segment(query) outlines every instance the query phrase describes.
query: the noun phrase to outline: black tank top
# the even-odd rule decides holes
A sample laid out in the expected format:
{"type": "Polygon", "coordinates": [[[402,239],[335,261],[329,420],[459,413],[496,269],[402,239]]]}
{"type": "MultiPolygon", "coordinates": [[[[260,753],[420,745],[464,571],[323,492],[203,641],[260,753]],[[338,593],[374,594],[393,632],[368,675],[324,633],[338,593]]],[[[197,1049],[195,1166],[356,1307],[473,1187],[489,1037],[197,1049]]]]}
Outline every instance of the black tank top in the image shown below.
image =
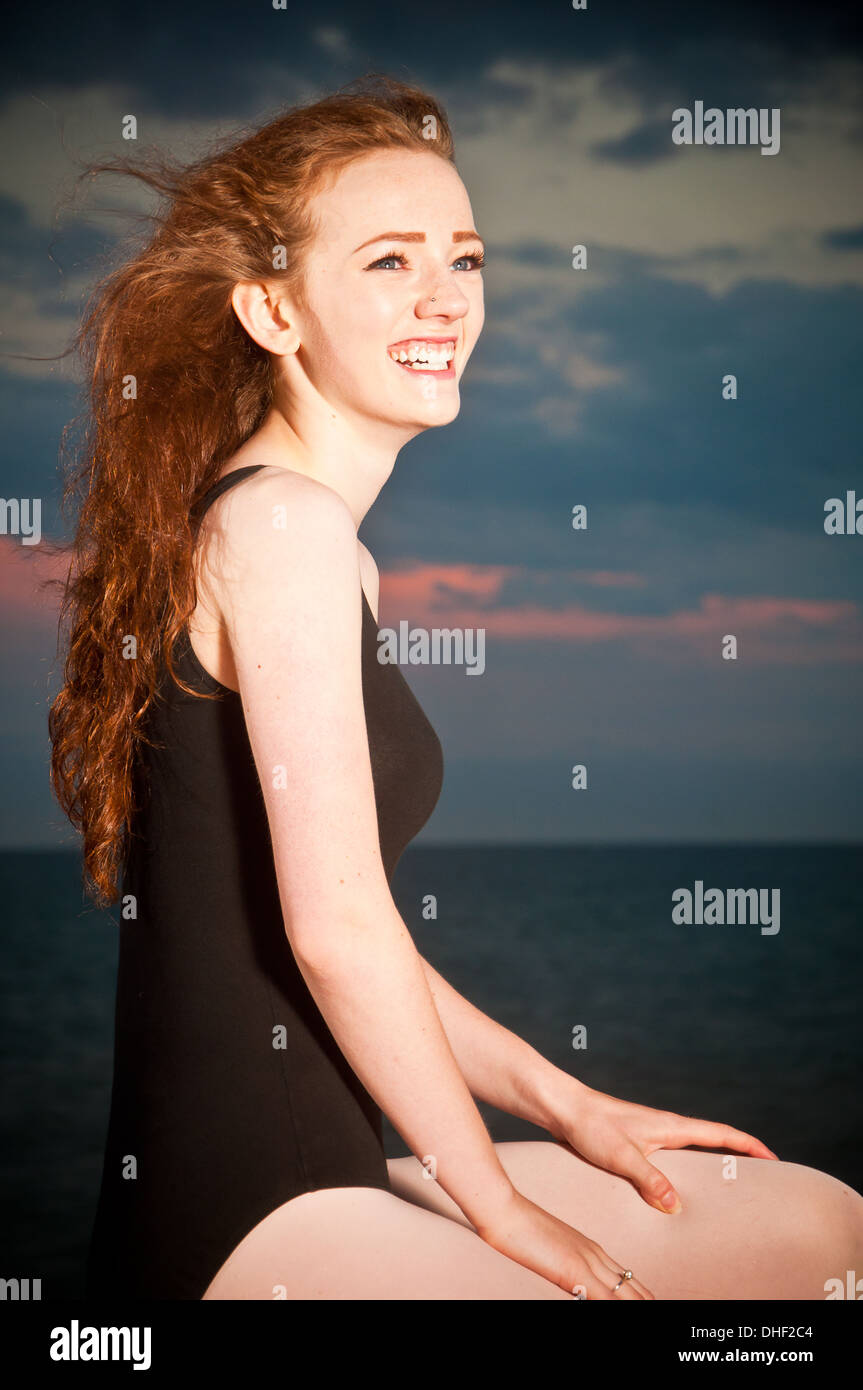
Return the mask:
{"type": "MultiPolygon", "coordinates": [[[[197,699],[180,690],[164,668],[158,698],[150,707],[148,732],[158,747],[144,747],[133,774],[140,809],[134,818],[122,880],[112,1096],[100,1193],[88,1260],[87,1296],[199,1300],[226,1257],[258,1222],[291,1197],[326,1187],[367,1186],[389,1190],[379,1110],[341,1053],[299,971],[284,926],[265,805],[239,697],[201,667],[185,629],[175,649],[177,673],[194,689],[220,693],[216,701],[197,699]],[[131,898],[138,916],[124,917],[131,898]]],[[[378,662],[377,623],[363,598],[362,685],[382,857],[388,881],[404,848],[429,817],[440,794],[443,771],[442,746],[397,665],[378,662]]],[[[195,510],[195,525],[213,500],[264,465],[236,469],[218,481],[195,510]]]]}

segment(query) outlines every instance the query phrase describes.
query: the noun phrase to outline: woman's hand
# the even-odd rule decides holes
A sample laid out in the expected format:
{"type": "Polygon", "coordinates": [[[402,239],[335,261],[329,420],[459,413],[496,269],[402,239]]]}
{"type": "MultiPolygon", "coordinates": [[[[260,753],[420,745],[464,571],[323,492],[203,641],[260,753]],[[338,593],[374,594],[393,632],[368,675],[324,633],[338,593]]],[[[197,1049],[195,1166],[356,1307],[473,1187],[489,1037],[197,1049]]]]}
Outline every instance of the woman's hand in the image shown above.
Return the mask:
{"type": "Polygon", "coordinates": [[[667,1112],[624,1101],[591,1089],[568,1075],[562,1081],[552,1106],[553,1116],[546,1125],[553,1138],[594,1165],[630,1181],[647,1204],[665,1214],[673,1214],[682,1209],[682,1204],[665,1174],[648,1161],[647,1155],[661,1149],[677,1149],[693,1146],[711,1149],[730,1149],[756,1158],[779,1159],[757,1138],[726,1125],[667,1112]]]}
{"type": "Polygon", "coordinates": [[[596,1300],[654,1300],[654,1295],[636,1278],[622,1279],[626,1267],[608,1256],[599,1245],[513,1189],[511,1196],[488,1224],[476,1227],[477,1232],[486,1243],[515,1261],[538,1273],[579,1299],[596,1300]]]}

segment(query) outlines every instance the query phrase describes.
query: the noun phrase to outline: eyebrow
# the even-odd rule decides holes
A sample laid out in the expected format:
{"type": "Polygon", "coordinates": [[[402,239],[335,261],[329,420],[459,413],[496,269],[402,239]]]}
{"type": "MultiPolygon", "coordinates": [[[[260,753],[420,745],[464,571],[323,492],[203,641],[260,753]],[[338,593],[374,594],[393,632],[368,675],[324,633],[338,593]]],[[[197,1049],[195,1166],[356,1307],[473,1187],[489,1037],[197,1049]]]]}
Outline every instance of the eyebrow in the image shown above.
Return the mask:
{"type": "MultiPolygon", "coordinates": [[[[354,254],[368,246],[380,241],[426,242],[425,232],[387,232],[373,237],[356,248],[354,254]]],[[[484,243],[479,234],[472,230],[454,232],[452,238],[453,244],[474,240],[479,241],[484,250],[484,243]]]]}

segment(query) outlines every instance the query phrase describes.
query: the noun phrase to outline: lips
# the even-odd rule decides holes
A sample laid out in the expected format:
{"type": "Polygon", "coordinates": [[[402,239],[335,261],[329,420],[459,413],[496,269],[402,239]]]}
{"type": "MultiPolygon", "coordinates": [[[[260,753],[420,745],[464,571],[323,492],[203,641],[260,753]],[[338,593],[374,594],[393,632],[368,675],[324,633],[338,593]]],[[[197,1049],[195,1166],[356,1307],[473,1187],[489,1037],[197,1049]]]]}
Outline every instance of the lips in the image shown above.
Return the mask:
{"type": "Polygon", "coordinates": [[[393,350],[403,348],[407,348],[410,344],[417,343],[428,343],[440,345],[447,344],[455,344],[456,340],[452,335],[447,336],[423,336],[425,337],[416,336],[390,344],[388,350],[393,350]]]}
{"type": "Polygon", "coordinates": [[[390,360],[395,367],[414,376],[432,377],[436,379],[451,379],[455,377],[455,370],[452,361],[446,367],[432,367],[423,363],[398,362],[390,358],[390,360]]]}

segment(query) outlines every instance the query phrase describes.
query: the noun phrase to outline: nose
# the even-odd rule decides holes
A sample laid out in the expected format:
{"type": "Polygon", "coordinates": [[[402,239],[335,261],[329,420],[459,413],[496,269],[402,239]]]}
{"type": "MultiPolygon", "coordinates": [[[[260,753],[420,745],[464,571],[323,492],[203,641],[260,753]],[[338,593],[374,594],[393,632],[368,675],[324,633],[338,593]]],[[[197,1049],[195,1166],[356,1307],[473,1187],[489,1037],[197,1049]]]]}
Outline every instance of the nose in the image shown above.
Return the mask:
{"type": "Polygon", "coordinates": [[[453,277],[436,282],[420,299],[417,305],[417,318],[443,317],[450,319],[461,319],[469,308],[469,301],[453,277]]]}

